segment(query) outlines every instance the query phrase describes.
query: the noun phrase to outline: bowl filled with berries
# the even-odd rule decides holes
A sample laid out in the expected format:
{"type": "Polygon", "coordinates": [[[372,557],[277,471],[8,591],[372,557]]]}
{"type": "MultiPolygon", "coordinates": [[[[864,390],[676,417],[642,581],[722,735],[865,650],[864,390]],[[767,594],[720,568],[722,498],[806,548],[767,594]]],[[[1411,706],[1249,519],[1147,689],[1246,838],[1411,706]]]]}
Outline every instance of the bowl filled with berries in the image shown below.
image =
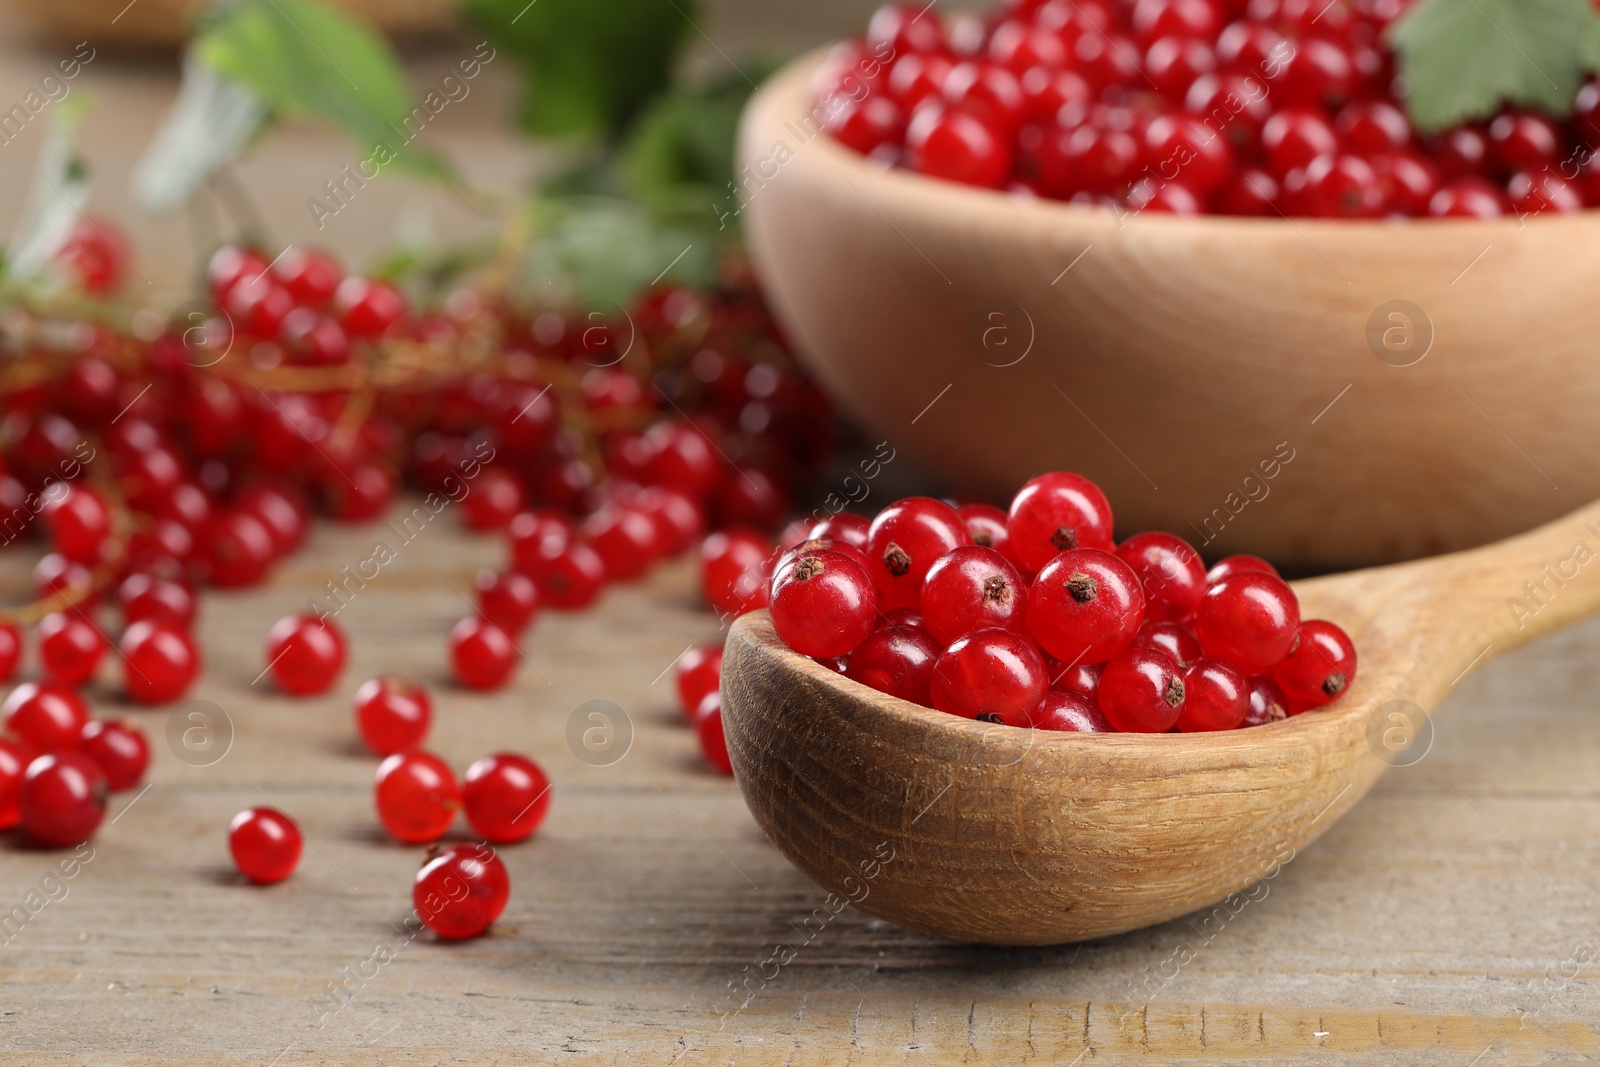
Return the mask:
{"type": "MultiPolygon", "coordinates": [[[[992,12],[946,20],[916,4],[880,8],[861,37],[797,61],[764,86],[746,110],[729,210],[740,216],[775,309],[820,379],[844,409],[970,494],[998,499],[1043,467],[1080,469],[1105,486],[1132,527],[1180,531],[1210,558],[1247,551],[1298,569],[1338,569],[1481,545],[1569,511],[1600,494],[1600,469],[1586,459],[1600,387],[1590,373],[1588,294],[1600,281],[1600,163],[1600,85],[1547,25],[1495,27],[1463,0],[1013,0],[992,12]]],[[[1568,30],[1581,37],[1594,17],[1585,7],[1568,30]]]]}

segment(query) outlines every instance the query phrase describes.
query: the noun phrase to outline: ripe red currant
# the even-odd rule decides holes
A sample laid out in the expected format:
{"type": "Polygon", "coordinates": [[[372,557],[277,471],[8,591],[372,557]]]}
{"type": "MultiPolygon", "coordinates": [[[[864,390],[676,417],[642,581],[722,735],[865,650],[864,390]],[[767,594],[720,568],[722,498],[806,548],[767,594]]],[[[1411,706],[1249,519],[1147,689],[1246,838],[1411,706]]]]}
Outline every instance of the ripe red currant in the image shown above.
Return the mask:
{"type": "Polygon", "coordinates": [[[1257,726],[1285,719],[1288,715],[1287,701],[1278,688],[1267,676],[1259,676],[1248,679],[1248,709],[1241,723],[1241,727],[1257,726]]]}
{"type": "Polygon", "coordinates": [[[736,616],[767,605],[768,579],[765,569],[776,548],[769,538],[757,531],[734,529],[715,532],[706,537],[700,547],[703,593],[713,609],[721,615],[736,616]]]}
{"type": "Polygon", "coordinates": [[[1045,651],[1068,665],[1103,663],[1132,642],[1144,613],[1145,599],[1134,571],[1111,553],[1093,548],[1077,548],[1060,553],[1040,571],[1030,590],[1027,615],[1027,628],[1045,651]]]}
{"type": "Polygon", "coordinates": [[[520,635],[535,619],[539,606],[538,588],[531,578],[516,570],[497,571],[490,567],[478,570],[475,580],[480,612],[484,617],[510,635],[520,635]]]}
{"type": "Polygon", "coordinates": [[[550,782],[540,766],[525,756],[509,753],[499,753],[479,759],[469,766],[464,779],[463,805],[466,818],[473,828],[490,842],[509,843],[525,840],[534,833],[545,817],[549,806],[550,782]]]}
{"type": "Polygon", "coordinates": [[[46,492],[39,515],[49,528],[53,550],[70,560],[92,566],[101,560],[111,533],[111,512],[97,492],[85,486],[61,484],[46,492]]]}
{"type": "Polygon", "coordinates": [[[376,772],[374,796],[375,808],[380,821],[389,833],[400,841],[411,844],[435,841],[450,827],[461,807],[461,793],[453,772],[443,760],[429,752],[418,749],[392,754],[381,762],[376,772]]]}
{"type": "Polygon", "coordinates": [[[1099,681],[1103,670],[1103,664],[1078,664],[1068,668],[1052,658],[1047,663],[1051,681],[1051,688],[1076,694],[1083,697],[1092,703],[1096,700],[1099,681]]]}
{"type": "Polygon", "coordinates": [[[293,873],[301,856],[303,841],[301,831],[292,819],[273,808],[254,808],[238,812],[229,825],[228,845],[236,868],[253,883],[266,885],[283,881],[293,873]]]}
{"type": "Polygon", "coordinates": [[[1244,572],[1228,576],[1210,587],[1202,601],[1195,620],[1195,633],[1207,655],[1225,661],[1249,675],[1260,674],[1272,667],[1289,652],[1300,623],[1298,603],[1292,590],[1281,579],[1258,572],[1244,572]]]}
{"type": "Polygon", "coordinates": [[[1178,729],[1185,732],[1202,732],[1234,729],[1240,725],[1249,708],[1249,686],[1245,676],[1228,664],[1220,660],[1200,658],[1184,670],[1185,697],[1182,711],[1177,720],[1178,729]]]}
{"type": "Polygon", "coordinates": [[[26,744],[37,755],[76,749],[83,726],[88,721],[87,704],[75,690],[50,682],[24,682],[11,691],[0,708],[6,732],[26,744]]]}
{"type": "Polygon", "coordinates": [[[964,635],[946,649],[935,665],[931,686],[931,703],[935,709],[986,721],[1026,725],[1049,685],[1042,658],[1029,640],[1008,630],[987,629],[964,635]]]}
{"type": "Polygon", "coordinates": [[[727,747],[723,725],[720,692],[715,690],[705,695],[693,716],[693,722],[704,759],[719,773],[732,775],[733,771],[727,747]]]}
{"type": "Polygon", "coordinates": [[[1055,689],[1046,692],[1039,705],[1030,715],[1030,725],[1037,729],[1066,732],[1105,733],[1113,730],[1095,700],[1076,693],[1055,689]]]}
{"type": "Polygon", "coordinates": [[[1297,637],[1287,655],[1272,668],[1271,678],[1286,699],[1289,713],[1295,714],[1331,703],[1344,693],[1356,677],[1357,653],[1348,635],[1339,626],[1324,620],[1309,620],[1300,625],[1297,637]]]}
{"type": "Polygon", "coordinates": [[[928,572],[921,591],[920,606],[925,625],[936,641],[947,646],[961,636],[980,629],[997,628],[1021,632],[1023,627],[1027,587],[1014,567],[996,550],[973,545],[954,549],[940,558],[928,572]]]}
{"type": "Polygon", "coordinates": [[[332,687],[345,663],[346,647],[343,635],[332,619],[310,614],[290,614],[276,622],[267,635],[266,660],[274,681],[283,692],[296,696],[307,696],[323,693],[332,687]]]}
{"type": "Polygon", "coordinates": [[[139,703],[149,705],[168,703],[182,696],[190,687],[201,670],[201,658],[196,644],[187,629],[166,622],[147,619],[132,623],[123,632],[120,649],[124,663],[124,688],[130,698],[139,703]]]}
{"type": "Polygon", "coordinates": [[[928,497],[909,497],[888,505],[871,523],[865,551],[870,565],[869,577],[878,590],[880,607],[886,611],[904,607],[919,607],[922,582],[938,559],[954,549],[971,543],[965,523],[950,505],[928,497]]]}
{"type": "Polygon", "coordinates": [[[1181,624],[1169,622],[1146,622],[1139,630],[1134,639],[1135,644],[1156,648],[1168,654],[1181,669],[1187,670],[1191,663],[1201,658],[1203,653],[1198,640],[1189,629],[1181,624]]]}
{"type": "Polygon", "coordinates": [[[21,742],[0,738],[0,830],[7,830],[17,825],[21,818],[19,807],[20,795],[24,774],[32,758],[31,754],[21,742]]]}
{"type": "Polygon", "coordinates": [[[677,664],[676,683],[680,706],[686,718],[692,719],[694,713],[707,694],[719,690],[724,646],[720,643],[692,646],[680,656],[677,664]]]}
{"type": "Polygon", "coordinates": [[[439,936],[452,939],[464,939],[481,934],[502,914],[509,899],[510,881],[502,861],[487,844],[454,845],[432,853],[418,872],[413,887],[413,901],[417,916],[439,936]]]}
{"type": "Polygon", "coordinates": [[[418,682],[401,676],[387,675],[366,680],[357,690],[353,701],[357,728],[366,746],[377,755],[384,756],[418,746],[424,741],[431,725],[432,715],[431,700],[426,689],[418,682]]]}
{"type": "Polygon", "coordinates": [[[1026,573],[1037,573],[1060,553],[1076,548],[1111,550],[1113,519],[1110,505],[1101,490],[1089,479],[1067,472],[1055,472],[1038,476],[1026,483],[1013,499],[1008,515],[1009,555],[1026,573]]]}
{"type": "Polygon", "coordinates": [[[1245,554],[1237,554],[1226,557],[1214,564],[1206,574],[1206,585],[1213,585],[1232,574],[1242,572],[1256,572],[1268,574],[1274,577],[1279,577],[1277,570],[1267,561],[1256,556],[1245,554]]]}
{"type": "Polygon", "coordinates": [[[451,661],[456,680],[469,689],[488,690],[500,688],[509,681],[515,669],[519,654],[514,640],[500,627],[474,613],[459,620],[451,630],[449,641],[451,661]]]}
{"type": "Polygon", "coordinates": [[[349,336],[368,340],[379,339],[404,316],[406,309],[404,297],[388,283],[353,275],[346,278],[339,284],[334,297],[335,308],[340,324],[349,336]]]}
{"type": "Polygon", "coordinates": [[[840,551],[822,549],[802,554],[795,562],[774,579],[770,600],[771,622],[784,643],[797,652],[820,660],[846,655],[872,633],[877,617],[877,594],[864,569],[840,551]]]}
{"type": "Polygon", "coordinates": [[[884,626],[874,631],[850,654],[844,672],[845,676],[881,692],[924,706],[930,706],[932,673],[942,650],[926,628],[918,626],[884,626]]]}
{"type": "Polygon", "coordinates": [[[23,636],[20,628],[16,623],[0,621],[0,685],[11,680],[21,659],[23,650],[23,636]]]}
{"type": "Polygon", "coordinates": [[[1206,588],[1205,568],[1197,552],[1182,538],[1162,532],[1150,532],[1132,535],[1118,546],[1115,554],[1139,577],[1146,599],[1146,617],[1153,622],[1186,622],[1192,617],[1206,588]]]}
{"type": "Polygon", "coordinates": [[[84,842],[92,836],[104,817],[109,791],[104,774],[92,760],[77,752],[60,751],[33,759],[25,772],[19,796],[20,825],[30,837],[49,847],[68,847],[84,842]]]}
{"type": "Polygon", "coordinates": [[[1186,695],[1183,673],[1166,653],[1151,647],[1134,645],[1106,662],[1097,693],[1098,704],[1111,726],[1119,732],[1163,733],[1171,729],[1181,715],[1186,695]]]}
{"type": "Polygon", "coordinates": [[[149,762],[149,746],[143,731],[134,723],[122,721],[92,720],[84,725],[80,735],[80,751],[99,766],[113,792],[130,789],[141,781],[149,762]]]}
{"type": "Polygon", "coordinates": [[[157,576],[149,573],[140,572],[129,575],[119,586],[117,594],[125,625],[144,620],[164,622],[186,630],[192,625],[196,612],[197,601],[193,591],[181,581],[157,576]]]}

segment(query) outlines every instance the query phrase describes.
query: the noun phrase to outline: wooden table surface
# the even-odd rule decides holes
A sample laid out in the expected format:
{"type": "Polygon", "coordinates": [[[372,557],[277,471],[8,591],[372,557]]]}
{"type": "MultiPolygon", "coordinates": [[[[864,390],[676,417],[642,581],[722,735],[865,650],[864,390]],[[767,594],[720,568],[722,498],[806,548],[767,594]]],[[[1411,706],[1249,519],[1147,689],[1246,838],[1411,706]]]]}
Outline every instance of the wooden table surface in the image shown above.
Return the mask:
{"type": "MultiPolygon", "coordinates": [[[[8,1063],[466,1063],[675,1064],[1035,1062],[1579,1063],[1600,1060],[1595,886],[1600,880],[1600,725],[1588,687],[1600,684],[1600,623],[1581,627],[1511,656],[1463,683],[1444,711],[1431,752],[1416,765],[1393,769],[1365,801],[1233,914],[1185,920],[1076,947],[1000,951],[905,932],[852,909],[828,915],[823,895],[760,837],[731,780],[708,773],[672,699],[670,665],[687,643],[716,636],[716,619],[696,606],[690,566],[666,566],[644,584],[610,590],[595,611],[541,618],[513,687],[487,697],[454,690],[445,678],[444,631],[461,614],[474,567],[499,560],[499,539],[466,536],[448,511],[407,546],[386,527],[317,528],[310,547],[258,591],[205,597],[201,629],[210,663],[192,697],[213,703],[232,725],[232,748],[210,765],[167,744],[170,711],[121,707],[111,665],[93,694],[98,714],[128,714],[150,733],[156,754],[146,793],[122,796],[75,876],[44,885],[54,897],[0,948],[0,1046],[8,1063]],[[385,840],[370,809],[373,761],[354,746],[348,697],[368,674],[410,671],[435,686],[439,711],[432,745],[458,768],[494,748],[528,751],[555,781],[549,819],[532,842],[502,849],[515,890],[492,936],[455,945],[409,935],[410,885],[422,851],[385,840]],[[339,616],[353,638],[352,663],[332,695],[297,702],[255,683],[269,622],[303,603],[380,539],[398,554],[339,616]],[[294,878],[270,889],[242,885],[229,867],[224,829],[235,811],[271,801],[300,820],[310,845],[294,878]],[[621,759],[581,758],[568,733],[577,708],[598,698],[634,739],[621,759]]],[[[0,911],[23,903],[61,857],[8,844],[0,850],[0,911]]],[[[8,553],[10,586],[26,562],[8,553]]]]}

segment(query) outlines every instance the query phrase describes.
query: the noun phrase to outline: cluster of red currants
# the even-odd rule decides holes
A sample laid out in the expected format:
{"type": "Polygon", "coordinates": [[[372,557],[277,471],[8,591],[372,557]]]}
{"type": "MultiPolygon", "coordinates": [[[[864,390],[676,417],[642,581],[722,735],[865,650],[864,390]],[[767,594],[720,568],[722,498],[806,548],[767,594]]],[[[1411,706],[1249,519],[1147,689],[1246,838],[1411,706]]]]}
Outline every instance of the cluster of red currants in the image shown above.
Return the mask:
{"type": "Polygon", "coordinates": [[[1250,556],[1227,557],[1207,572],[1195,550],[1178,536],[1152,531],[1114,543],[1111,506],[1096,485],[1079,475],[1057,472],[1034,478],[1017,493],[1008,512],[984,503],[957,507],[923,496],[896,501],[871,520],[845,513],[817,523],[807,540],[785,550],[772,565],[768,602],[774,628],[787,646],[879,691],[956,715],[1020,727],[1087,732],[1217,731],[1263,723],[1325,705],[1341,695],[1355,678],[1356,653],[1347,635],[1330,621],[1301,621],[1297,597],[1267,562],[1250,556]]]}
{"type": "MultiPolygon", "coordinates": [[[[459,938],[478,935],[500,916],[509,898],[510,880],[503,863],[490,844],[517,843],[532,837],[548,812],[550,783],[542,768],[528,756],[500,752],[473,761],[461,782],[442,758],[422,748],[432,724],[432,700],[422,684],[399,676],[381,676],[362,683],[354,697],[356,728],[366,746],[382,759],[375,776],[374,805],[380,822],[389,834],[405,844],[430,844],[429,853],[412,886],[418,918],[442,937],[459,938]],[[462,813],[483,843],[440,848],[437,843],[462,813]]],[[[304,837],[292,818],[272,808],[256,808],[239,813],[229,827],[229,846],[237,869],[253,883],[272,884],[290,877],[299,862],[304,837]]]]}
{"type": "Polygon", "coordinates": [[[1057,199],[1166,213],[1373,218],[1393,215],[1489,217],[1571,211],[1600,203],[1600,82],[1582,87],[1570,122],[1523,110],[1507,110],[1490,121],[1419,137],[1400,104],[1393,62],[1382,35],[1410,0],[1010,0],[988,17],[963,14],[948,24],[918,3],[891,3],[874,13],[864,38],[840,45],[816,75],[814,90],[833,137],[858,152],[938,178],[1057,199]]]}

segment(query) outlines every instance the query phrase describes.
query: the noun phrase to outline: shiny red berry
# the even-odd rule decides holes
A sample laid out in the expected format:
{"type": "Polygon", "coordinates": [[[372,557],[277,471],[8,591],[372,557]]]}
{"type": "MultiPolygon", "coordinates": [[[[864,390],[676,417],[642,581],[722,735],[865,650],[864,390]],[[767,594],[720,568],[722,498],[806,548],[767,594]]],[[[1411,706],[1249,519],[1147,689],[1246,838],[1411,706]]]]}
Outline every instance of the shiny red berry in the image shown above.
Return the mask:
{"type": "Polygon", "coordinates": [[[1184,539],[1168,533],[1148,532],[1131,536],[1118,545],[1115,554],[1134,571],[1140,580],[1146,599],[1146,617],[1153,621],[1183,623],[1192,617],[1206,588],[1205,568],[1198,554],[1184,539]]]}
{"type": "Polygon", "coordinates": [[[1038,476],[1025,484],[1013,499],[1008,513],[1009,555],[1025,572],[1038,572],[1059,553],[1075,548],[1112,549],[1113,518],[1110,504],[1098,486],[1083,476],[1066,472],[1055,472],[1038,476]]]}
{"type": "Polygon", "coordinates": [[[413,887],[413,906],[420,920],[442,938],[463,939],[480,935],[502,914],[509,899],[510,881],[502,861],[487,844],[449,846],[431,855],[418,872],[413,887]]]}
{"type": "Polygon", "coordinates": [[[475,613],[463,618],[452,628],[449,639],[449,649],[453,671],[458,682],[469,689],[488,690],[500,688],[509,681],[515,669],[519,655],[514,639],[498,626],[475,613]]]}
{"type": "Polygon", "coordinates": [[[1049,686],[1042,658],[1030,640],[1008,630],[988,629],[964,635],[945,650],[936,663],[930,688],[933,708],[969,718],[1027,726],[1029,717],[1049,686]]]}
{"type": "Polygon", "coordinates": [[[903,607],[919,607],[922,582],[938,559],[954,549],[972,543],[965,523],[950,505],[928,497],[909,497],[888,505],[871,523],[865,550],[870,566],[869,576],[879,592],[879,605],[885,611],[903,607]]]}
{"type": "Polygon", "coordinates": [[[17,624],[6,621],[0,621],[0,684],[7,682],[14,676],[23,652],[23,638],[21,629],[17,624]]]}
{"type": "Polygon", "coordinates": [[[693,646],[685,651],[677,661],[676,684],[680,707],[686,718],[692,719],[695,711],[708,693],[717,691],[720,686],[720,677],[724,646],[720,643],[693,646]]]}
{"type": "Polygon", "coordinates": [[[449,828],[461,806],[461,792],[453,773],[445,762],[430,752],[415,749],[392,754],[383,760],[376,772],[374,794],[375,809],[381,823],[392,836],[409,845],[437,840],[449,828]]]}
{"type": "Polygon", "coordinates": [[[256,884],[272,884],[285,880],[293,873],[301,856],[303,839],[297,824],[287,816],[273,808],[254,808],[239,812],[230,822],[228,840],[230,852],[236,867],[247,879],[256,884]]]}
{"type": "Polygon", "coordinates": [[[1046,652],[1068,665],[1102,663],[1128,646],[1135,636],[1144,613],[1145,599],[1136,574],[1113,554],[1095,548],[1079,548],[1060,553],[1041,570],[1030,589],[1027,617],[1028,629],[1046,652]]]}
{"type": "Polygon", "coordinates": [[[201,670],[201,659],[198,647],[187,629],[168,622],[145,619],[133,623],[124,630],[119,647],[123,661],[124,688],[130,698],[139,703],[150,705],[167,703],[177,699],[189,690],[201,670]]]}
{"type": "Polygon", "coordinates": [[[1288,715],[1287,701],[1276,685],[1267,676],[1259,676],[1248,679],[1248,709],[1239,726],[1246,727],[1263,725],[1285,719],[1288,715]]]}
{"type": "Polygon", "coordinates": [[[1102,733],[1112,732],[1112,728],[1095,700],[1069,691],[1053,689],[1046,692],[1039,705],[1030,715],[1030,725],[1036,729],[1064,732],[1102,733]]]}
{"type": "Polygon", "coordinates": [[[1209,588],[1197,612],[1194,630],[1206,655],[1223,660],[1249,675],[1264,673],[1288,653],[1300,624],[1298,601],[1289,586],[1277,577],[1257,572],[1243,572],[1227,576],[1209,588]]]}
{"type": "Polygon", "coordinates": [[[34,753],[45,754],[76,749],[83,726],[88,720],[87,704],[75,690],[52,682],[24,682],[11,691],[0,708],[0,715],[6,732],[26,744],[34,753]]]}
{"type": "Polygon", "coordinates": [[[792,650],[819,660],[846,655],[872,632],[877,618],[877,593],[863,568],[840,551],[821,549],[802,554],[774,579],[769,605],[773,625],[779,636],[792,650]]]}
{"type": "Polygon", "coordinates": [[[1249,687],[1246,677],[1230,665],[1220,660],[1200,658],[1184,669],[1185,701],[1176,724],[1179,730],[1186,732],[1201,732],[1233,729],[1240,725],[1249,708],[1249,687]]]}
{"type": "Polygon", "coordinates": [[[26,746],[19,741],[0,738],[0,830],[7,830],[17,825],[20,820],[19,800],[24,774],[33,756],[26,746]]]}
{"type": "Polygon", "coordinates": [[[703,540],[700,547],[702,590],[706,599],[718,614],[732,616],[767,606],[768,576],[765,569],[775,549],[772,539],[756,531],[733,529],[712,533],[703,540]]]}
{"type": "Polygon", "coordinates": [[[406,309],[404,297],[392,286],[385,282],[357,276],[351,276],[344,279],[337,288],[334,299],[335,312],[343,329],[350,337],[371,340],[379,339],[404,316],[406,309]]]}
{"type": "Polygon", "coordinates": [[[1178,719],[1184,704],[1186,692],[1183,673],[1166,653],[1148,646],[1134,645],[1107,662],[1099,683],[1097,701],[1108,722],[1118,732],[1164,733],[1171,729],[1178,719]]]}
{"type": "Polygon", "coordinates": [[[110,789],[115,792],[130,789],[141,781],[149,762],[149,749],[147,740],[142,730],[131,722],[99,720],[91,720],[84,725],[80,735],[80,751],[96,763],[104,774],[110,789]]]}
{"type": "Polygon", "coordinates": [[[976,630],[994,628],[1022,632],[1026,603],[1027,587],[1014,567],[995,549],[970,545],[957,548],[942,556],[928,572],[924,580],[919,604],[926,627],[937,642],[946,647],[958,638],[976,630]]]}
{"type": "Polygon", "coordinates": [[[950,107],[930,101],[923,104],[912,117],[906,132],[907,165],[918,172],[948,181],[989,188],[999,188],[1011,171],[1012,150],[1001,123],[989,115],[966,107],[950,107]]]}
{"type": "Polygon", "coordinates": [[[19,798],[20,826],[34,840],[51,847],[68,847],[88,840],[103,820],[109,793],[105,775],[92,760],[80,753],[63,751],[40,756],[30,763],[24,775],[19,798]]]}
{"type": "Polygon", "coordinates": [[[353,701],[357,728],[367,747],[376,754],[384,756],[419,746],[426,738],[432,722],[432,705],[428,692],[418,681],[395,675],[387,675],[367,680],[357,690],[353,701]]]}
{"type": "Polygon", "coordinates": [[[480,613],[508,634],[519,635],[535,620],[539,606],[539,597],[536,583],[526,575],[514,570],[498,571],[491,568],[483,568],[476,574],[475,583],[480,613]]]}
{"type": "Polygon", "coordinates": [[[705,696],[695,711],[693,721],[701,751],[707,762],[719,773],[731,775],[733,771],[724,733],[720,693],[714,690],[705,696]]]}
{"type": "Polygon", "coordinates": [[[143,620],[164,622],[187,630],[193,622],[196,614],[197,600],[192,589],[182,582],[142,572],[129,575],[118,587],[117,595],[125,626],[143,620]]]}
{"type": "Polygon", "coordinates": [[[886,626],[875,630],[849,656],[844,672],[845,676],[883,693],[924,706],[930,706],[932,675],[943,648],[923,626],[886,626]]]}
{"type": "Polygon", "coordinates": [[[267,666],[275,682],[283,692],[296,696],[306,696],[324,693],[333,686],[346,661],[346,643],[341,631],[331,619],[311,614],[292,614],[282,618],[269,630],[265,652],[267,666]]]}
{"type": "Polygon", "coordinates": [[[1339,626],[1324,620],[1309,620],[1300,625],[1297,637],[1287,655],[1272,668],[1271,677],[1287,701],[1288,713],[1295,714],[1325,705],[1339,698],[1353,682],[1356,675],[1357,655],[1352,641],[1339,626]]]}
{"type": "Polygon", "coordinates": [[[1206,585],[1213,585],[1232,574],[1243,572],[1257,572],[1279,577],[1278,571],[1271,563],[1257,556],[1246,554],[1237,554],[1222,558],[1206,572],[1206,585]]]}
{"type": "Polygon", "coordinates": [[[1199,641],[1187,627],[1180,623],[1166,622],[1147,622],[1140,627],[1133,643],[1158,649],[1168,654],[1181,669],[1186,669],[1203,655],[1199,641]]]}
{"type": "Polygon", "coordinates": [[[80,687],[92,678],[106,651],[107,641],[103,634],[86,616],[75,610],[51,613],[40,620],[38,631],[40,660],[46,676],[53,681],[68,687],[80,687]]]}
{"type": "Polygon", "coordinates": [[[291,247],[279,256],[272,268],[272,273],[299,304],[309,306],[322,306],[332,299],[344,275],[341,265],[332,254],[319,249],[291,247]]]}
{"type": "Polygon", "coordinates": [[[550,782],[540,766],[528,757],[511,753],[499,753],[478,759],[468,767],[463,784],[463,807],[467,820],[477,832],[490,842],[509,843],[525,840],[534,833],[546,815],[550,800],[550,782]]]}

